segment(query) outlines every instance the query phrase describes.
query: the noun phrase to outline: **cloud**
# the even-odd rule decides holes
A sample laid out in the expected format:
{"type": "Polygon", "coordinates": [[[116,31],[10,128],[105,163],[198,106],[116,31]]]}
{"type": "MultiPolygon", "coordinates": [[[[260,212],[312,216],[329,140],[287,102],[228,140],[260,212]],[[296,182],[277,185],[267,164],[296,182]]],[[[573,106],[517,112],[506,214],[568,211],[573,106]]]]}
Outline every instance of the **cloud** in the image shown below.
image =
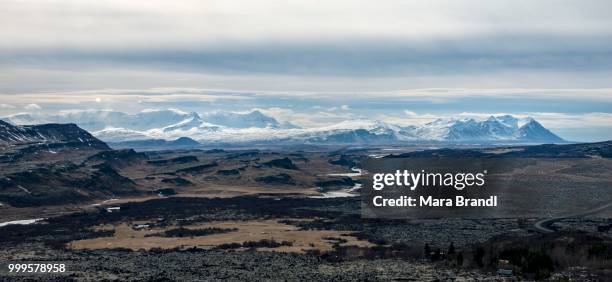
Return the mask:
{"type": "MultiPolygon", "coordinates": [[[[287,99],[300,103],[309,100],[315,102],[336,101],[356,103],[377,102],[389,102],[398,104],[416,102],[425,102],[433,104],[445,104],[464,101],[468,99],[478,99],[472,103],[488,100],[521,102],[529,104],[529,101],[545,101],[570,102],[575,104],[584,103],[612,103],[612,88],[575,88],[571,89],[527,88],[434,88],[412,89],[389,91],[361,91],[355,92],[331,91],[278,91],[256,90],[189,88],[176,88],[112,89],[25,92],[9,94],[0,94],[0,102],[7,105],[29,103],[40,104],[78,104],[94,102],[98,99],[107,103],[168,103],[197,101],[202,102],[241,101],[241,103],[254,103],[258,100],[287,99]]],[[[330,106],[314,105],[312,109],[320,109],[326,107],[326,111],[347,110],[351,108],[346,104],[339,106],[330,106]]]]}
{"type": "Polygon", "coordinates": [[[405,110],[404,113],[409,117],[415,117],[419,115],[415,112],[407,110],[405,110]]]}
{"type": "MultiPolygon", "coordinates": [[[[406,123],[424,123],[437,116],[501,111],[522,114],[535,114],[546,125],[553,127],[603,126],[609,122],[607,114],[612,106],[612,51],[611,1],[546,0],[538,1],[508,0],[448,0],[414,1],[391,0],[380,3],[346,0],[313,2],[308,0],[285,1],[277,0],[245,1],[208,0],[163,1],[159,0],[107,1],[50,0],[44,1],[0,0],[0,105],[19,105],[36,104],[39,112],[66,109],[112,108],[131,113],[148,108],[184,108],[189,111],[203,111],[211,108],[238,111],[259,108],[281,120],[293,121],[303,126],[313,126],[361,116],[386,118],[406,123]]],[[[0,106],[4,113],[13,111],[9,107],[0,106]]]]}
{"type": "Polygon", "coordinates": [[[289,122],[302,127],[308,128],[325,126],[355,118],[357,116],[352,113],[344,111],[338,111],[336,107],[333,111],[325,110],[320,112],[320,107],[314,110],[310,109],[297,110],[279,107],[271,107],[269,108],[254,108],[250,110],[258,110],[267,115],[275,118],[280,122],[289,122]]]}
{"type": "Polygon", "coordinates": [[[12,109],[16,108],[15,106],[8,104],[2,104],[4,103],[0,104],[0,109],[12,109]]]}
{"type": "Polygon", "coordinates": [[[268,108],[253,108],[248,111],[259,111],[268,116],[270,116],[276,119],[280,122],[295,122],[296,116],[297,113],[291,109],[278,107],[272,107],[268,108]]]}
{"type": "Polygon", "coordinates": [[[385,121],[386,122],[403,126],[420,125],[427,123],[439,118],[443,118],[450,117],[450,115],[436,115],[428,113],[419,114],[413,111],[407,110],[403,110],[404,115],[399,114],[387,113],[383,114],[379,113],[373,117],[377,120],[385,121]]]}
{"type": "Polygon", "coordinates": [[[256,1],[190,0],[178,2],[131,0],[129,5],[117,0],[91,2],[51,0],[39,2],[9,0],[0,2],[0,52],[0,71],[5,82],[0,90],[37,89],[47,90],[68,87],[72,89],[91,89],[105,86],[147,88],[166,86],[190,87],[214,84],[222,88],[240,87],[262,90],[309,90],[322,91],[339,90],[392,90],[429,87],[508,87],[512,86],[543,87],[609,87],[609,78],[612,71],[612,17],[607,13],[612,7],[609,1],[515,1],[409,1],[393,0],[382,3],[360,2],[359,6],[348,0],[320,2],[314,5],[308,0],[289,1],[268,0],[256,1]]]}
{"type": "Polygon", "coordinates": [[[612,113],[591,112],[593,113],[576,114],[558,113],[528,113],[527,115],[534,117],[544,125],[552,129],[571,128],[575,129],[603,127],[612,128],[612,113]]]}
{"type": "Polygon", "coordinates": [[[345,0],[320,2],[315,5],[306,0],[291,1],[267,0],[257,1],[189,0],[179,2],[134,0],[128,4],[118,0],[89,2],[53,0],[40,2],[10,0],[2,2],[0,12],[3,24],[0,30],[3,39],[2,48],[18,49],[26,47],[45,48],[64,48],[68,47],[87,48],[142,48],[180,46],[187,49],[197,46],[217,48],[251,45],[261,42],[305,42],[339,40],[343,41],[365,39],[400,39],[423,43],[443,40],[500,34],[547,34],[576,35],[611,34],[612,22],[609,16],[611,5],[608,1],[544,1],[530,2],[506,0],[493,2],[487,1],[413,1],[391,0],[384,3],[361,2],[357,6],[353,1],[345,0]]]}
{"type": "Polygon", "coordinates": [[[31,103],[33,104],[28,104],[24,106],[24,109],[29,110],[41,110],[42,108],[37,104],[31,103]]]}
{"type": "Polygon", "coordinates": [[[221,100],[248,100],[252,99],[251,95],[247,93],[232,93],[221,91],[216,92],[204,89],[180,88],[152,88],[150,89],[108,89],[73,91],[52,91],[9,94],[0,95],[0,102],[13,103],[31,103],[27,106],[37,109],[38,105],[45,104],[58,104],[71,105],[84,104],[101,101],[119,104],[126,103],[165,103],[188,102],[215,102],[221,100]]]}

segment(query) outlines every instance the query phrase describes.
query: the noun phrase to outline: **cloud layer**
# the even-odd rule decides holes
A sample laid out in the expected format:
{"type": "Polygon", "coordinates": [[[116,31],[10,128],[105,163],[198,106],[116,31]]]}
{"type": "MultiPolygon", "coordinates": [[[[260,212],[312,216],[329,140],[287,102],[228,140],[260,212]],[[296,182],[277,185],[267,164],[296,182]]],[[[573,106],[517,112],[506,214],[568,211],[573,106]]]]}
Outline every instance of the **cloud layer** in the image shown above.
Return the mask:
{"type": "Polygon", "coordinates": [[[240,111],[258,108],[285,120],[308,126],[327,124],[348,118],[375,117],[424,122],[438,116],[501,113],[534,115],[546,125],[567,132],[566,138],[576,140],[612,138],[603,128],[611,128],[610,115],[612,107],[612,2],[603,0],[584,1],[554,0],[533,1],[521,0],[479,1],[475,0],[389,1],[330,1],[282,0],[236,1],[218,0],[150,1],[7,0],[0,3],[0,115],[6,115],[24,111],[58,111],[70,109],[114,109],[130,112],[151,108],[174,107],[192,111],[221,109],[240,111]]]}
{"type": "MultiPolygon", "coordinates": [[[[229,44],[267,44],[271,42],[308,42],[386,39],[410,41],[421,44],[466,38],[525,35],[571,36],[609,36],[612,32],[612,20],[609,16],[611,5],[609,1],[531,1],[523,0],[481,1],[459,0],[409,1],[393,0],[382,3],[367,1],[309,1],[303,0],[285,1],[277,0],[243,1],[208,0],[163,1],[137,0],[128,2],[115,0],[88,2],[73,0],[50,0],[40,1],[9,0],[2,2],[2,48],[9,49],[36,48],[60,48],[73,47],[98,50],[111,49],[123,50],[127,48],[166,49],[176,47],[192,49],[225,47],[229,44]]],[[[525,48],[520,44],[515,44],[505,49],[525,48]]],[[[500,46],[482,46],[491,49],[496,49],[500,46]]],[[[539,48],[550,48],[551,44],[539,48]]]]}
{"type": "MultiPolygon", "coordinates": [[[[0,3],[0,67],[9,81],[18,84],[23,74],[35,79],[34,89],[53,73],[66,83],[48,84],[45,87],[102,88],[95,83],[116,84],[109,87],[129,87],[121,75],[136,76],[147,84],[133,87],[194,86],[194,82],[177,81],[176,75],[165,77],[169,71],[206,83],[213,81],[224,88],[246,83],[244,76],[263,82],[249,86],[271,91],[270,82],[282,80],[285,90],[305,90],[306,86],[292,80],[305,76],[325,90],[334,81],[353,89],[345,80],[364,81],[358,86],[387,90],[421,87],[458,87],[466,85],[466,80],[483,80],[498,87],[525,86],[533,83],[529,76],[538,74],[540,87],[578,87],[590,83],[603,88],[603,77],[610,74],[612,63],[612,19],[609,15],[612,5],[609,1],[386,1],[382,3],[367,1],[282,1],[274,0],[252,1],[129,1],[24,1],[9,0],[0,3]]],[[[18,85],[3,85],[4,91],[16,90],[18,85]]]]}

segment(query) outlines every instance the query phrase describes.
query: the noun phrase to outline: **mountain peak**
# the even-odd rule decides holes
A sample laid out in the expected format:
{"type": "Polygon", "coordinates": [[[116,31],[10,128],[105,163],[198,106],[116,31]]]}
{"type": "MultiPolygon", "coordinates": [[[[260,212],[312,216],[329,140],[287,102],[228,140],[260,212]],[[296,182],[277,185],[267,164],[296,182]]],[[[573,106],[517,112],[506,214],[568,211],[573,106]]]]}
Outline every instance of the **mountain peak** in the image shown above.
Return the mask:
{"type": "Polygon", "coordinates": [[[417,128],[415,136],[427,139],[442,141],[463,142],[514,142],[518,141],[523,142],[563,142],[563,140],[545,128],[532,118],[528,118],[521,120],[524,123],[519,128],[519,119],[510,115],[504,115],[496,116],[492,115],[480,121],[473,118],[469,118],[457,119],[453,118],[443,119],[438,119],[417,128]]]}
{"type": "Polygon", "coordinates": [[[536,142],[545,142],[552,143],[563,142],[564,140],[547,129],[534,119],[532,118],[526,118],[526,123],[521,126],[518,131],[518,136],[519,140],[531,141],[536,142]]]}
{"type": "Polygon", "coordinates": [[[248,115],[261,116],[261,117],[265,116],[261,111],[257,110],[254,110],[247,114],[248,115]]]}
{"type": "MultiPolygon", "coordinates": [[[[336,124],[313,128],[298,128],[289,123],[280,123],[274,118],[257,109],[248,112],[232,112],[222,111],[202,114],[170,110],[144,111],[134,115],[110,111],[88,111],[74,112],[68,115],[32,115],[39,119],[65,122],[76,122],[78,126],[93,131],[95,135],[106,141],[118,142],[132,140],[155,139],[173,140],[180,137],[189,137],[201,142],[270,142],[281,140],[285,142],[326,142],[374,144],[378,142],[388,144],[406,142],[458,142],[481,143],[505,142],[544,143],[558,143],[564,141],[532,118],[519,118],[509,115],[493,115],[480,120],[469,117],[437,119],[423,125],[401,126],[383,121],[354,118],[336,124]]],[[[0,127],[7,127],[10,123],[3,123],[0,127]]]]}
{"type": "Polygon", "coordinates": [[[233,128],[282,128],[281,124],[274,118],[266,115],[258,110],[254,110],[246,113],[232,112],[217,112],[208,114],[203,117],[203,119],[210,123],[214,124],[228,127],[233,128]]]}

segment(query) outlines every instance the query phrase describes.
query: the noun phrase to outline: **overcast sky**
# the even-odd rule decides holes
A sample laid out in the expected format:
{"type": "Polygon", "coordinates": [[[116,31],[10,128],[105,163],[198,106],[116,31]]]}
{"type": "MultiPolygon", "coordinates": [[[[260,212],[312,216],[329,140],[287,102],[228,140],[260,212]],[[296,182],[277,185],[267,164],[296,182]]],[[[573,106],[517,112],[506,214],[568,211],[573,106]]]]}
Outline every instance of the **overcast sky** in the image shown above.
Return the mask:
{"type": "Polygon", "coordinates": [[[70,109],[113,109],[130,112],[151,108],[178,108],[202,112],[218,109],[240,111],[258,108],[276,117],[306,126],[315,126],[360,117],[407,123],[426,122],[436,117],[457,116],[484,116],[497,113],[533,116],[568,140],[612,140],[612,1],[600,1],[337,1],[230,1],[118,1],[0,0],[0,116],[33,111],[53,112],[70,109]]]}

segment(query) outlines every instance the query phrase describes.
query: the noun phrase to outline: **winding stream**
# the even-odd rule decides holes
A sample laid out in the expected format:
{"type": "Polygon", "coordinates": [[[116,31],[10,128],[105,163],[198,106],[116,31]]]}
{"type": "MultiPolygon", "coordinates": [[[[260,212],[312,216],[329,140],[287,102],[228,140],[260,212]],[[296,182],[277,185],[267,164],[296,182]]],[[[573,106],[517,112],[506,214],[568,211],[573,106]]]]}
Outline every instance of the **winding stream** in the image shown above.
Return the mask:
{"type": "MultiPolygon", "coordinates": [[[[362,183],[354,183],[356,184],[352,187],[340,190],[329,191],[327,192],[322,192],[321,195],[315,196],[311,196],[308,198],[327,198],[350,197],[355,197],[360,195],[355,192],[362,187],[362,183]]],[[[350,168],[352,172],[346,173],[338,173],[326,174],[329,176],[338,176],[349,177],[354,178],[362,175],[362,170],[354,167],[355,168],[350,168]]]]}

